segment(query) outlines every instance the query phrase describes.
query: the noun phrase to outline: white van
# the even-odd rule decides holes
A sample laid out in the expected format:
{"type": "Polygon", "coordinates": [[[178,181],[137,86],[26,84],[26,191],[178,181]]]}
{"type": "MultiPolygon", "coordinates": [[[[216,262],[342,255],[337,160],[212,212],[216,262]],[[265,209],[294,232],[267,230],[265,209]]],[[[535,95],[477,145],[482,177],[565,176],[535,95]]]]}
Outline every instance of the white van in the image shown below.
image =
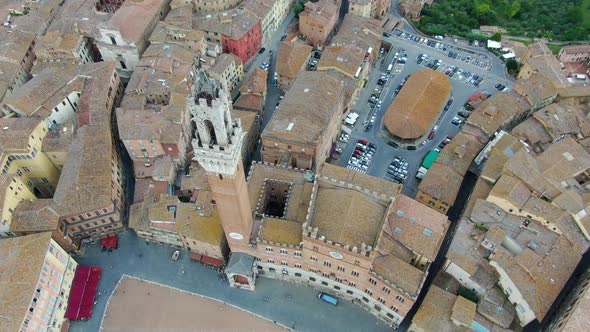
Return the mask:
{"type": "Polygon", "coordinates": [[[389,64],[387,69],[387,73],[391,73],[391,72],[393,68],[393,64],[389,64]]]}

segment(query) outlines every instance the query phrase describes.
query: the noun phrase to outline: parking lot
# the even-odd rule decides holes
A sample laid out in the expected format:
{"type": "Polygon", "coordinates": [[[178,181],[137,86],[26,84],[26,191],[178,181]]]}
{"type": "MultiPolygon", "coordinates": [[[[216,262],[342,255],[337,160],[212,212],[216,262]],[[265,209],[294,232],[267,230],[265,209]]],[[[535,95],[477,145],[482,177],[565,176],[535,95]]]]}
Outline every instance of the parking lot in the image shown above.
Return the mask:
{"type": "Polygon", "coordinates": [[[429,46],[428,42],[436,39],[429,39],[423,42],[395,35],[395,31],[388,37],[383,38],[392,45],[389,50],[385,51],[368,77],[368,83],[361,93],[352,111],[358,114],[360,120],[349,126],[350,130],[349,138],[346,143],[338,142],[335,163],[343,167],[349,167],[349,163],[359,139],[365,140],[375,145],[375,153],[371,158],[371,162],[358,169],[360,172],[394,181],[404,183],[403,193],[414,197],[417,191],[418,182],[415,176],[422,161],[429,150],[437,149],[448,137],[453,137],[461,130],[461,126],[470,113],[462,107],[470,96],[478,91],[490,96],[499,91],[495,86],[499,84],[510,90],[514,83],[503,75],[504,69],[493,65],[494,61],[489,61],[491,54],[487,55],[484,49],[479,53],[451,45],[447,41],[447,50],[442,46],[429,46]],[[431,137],[431,131],[426,132],[424,137],[411,144],[403,144],[392,140],[382,126],[382,117],[409,76],[416,71],[427,68],[432,63],[439,64],[436,69],[449,77],[451,84],[451,94],[445,108],[432,125],[437,129],[431,137]],[[388,176],[391,164],[395,157],[403,159],[406,164],[407,177],[388,176]],[[427,54],[427,58],[418,63],[420,54],[427,54]],[[454,53],[449,57],[449,51],[454,53]]]}

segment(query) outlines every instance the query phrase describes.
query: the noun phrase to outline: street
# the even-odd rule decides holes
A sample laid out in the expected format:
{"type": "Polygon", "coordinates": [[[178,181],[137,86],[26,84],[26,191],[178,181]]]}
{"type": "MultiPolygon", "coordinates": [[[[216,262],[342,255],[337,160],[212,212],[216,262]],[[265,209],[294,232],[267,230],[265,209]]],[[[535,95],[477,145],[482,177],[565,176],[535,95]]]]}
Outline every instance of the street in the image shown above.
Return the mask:
{"type": "MultiPolygon", "coordinates": [[[[351,110],[361,115],[353,128],[350,139],[346,146],[339,141],[338,145],[343,151],[333,163],[346,167],[358,139],[365,139],[377,146],[377,151],[369,168],[367,174],[378,177],[383,177],[390,163],[396,155],[402,157],[408,161],[408,176],[404,183],[402,192],[411,197],[415,197],[418,185],[415,175],[423,159],[429,150],[436,148],[447,135],[454,137],[460,131],[460,127],[451,124],[451,119],[455,117],[469,97],[476,92],[496,93],[495,84],[500,83],[512,88],[513,82],[504,76],[504,68],[497,65],[493,60],[494,56],[483,49],[478,50],[482,57],[487,56],[491,57],[491,69],[481,68],[461,60],[448,57],[447,53],[437,49],[401,38],[392,34],[391,37],[382,37],[393,46],[388,53],[384,54],[373,69],[369,76],[367,85],[360,94],[356,104],[351,110]],[[440,59],[443,63],[438,70],[444,72],[451,65],[476,73],[485,77],[482,83],[477,87],[462,80],[458,80],[457,75],[450,79],[451,83],[451,97],[454,101],[448,111],[441,112],[436,122],[431,125],[439,125],[439,129],[433,139],[426,142],[424,146],[419,145],[426,137],[419,139],[413,144],[418,149],[410,151],[401,146],[397,149],[388,145],[389,137],[382,124],[382,117],[393,100],[395,90],[404,78],[418,70],[425,69],[426,61],[417,65],[417,58],[419,54],[428,54],[431,60],[440,59]],[[388,66],[394,59],[395,53],[400,53],[402,48],[407,55],[407,61],[398,74],[393,73],[383,88],[381,95],[382,106],[376,113],[375,125],[366,133],[363,124],[364,120],[370,117],[371,107],[368,100],[375,87],[381,74],[386,72],[388,66]]],[[[463,48],[452,48],[464,52],[463,48]]],[[[430,133],[426,131],[425,136],[430,133]]]]}

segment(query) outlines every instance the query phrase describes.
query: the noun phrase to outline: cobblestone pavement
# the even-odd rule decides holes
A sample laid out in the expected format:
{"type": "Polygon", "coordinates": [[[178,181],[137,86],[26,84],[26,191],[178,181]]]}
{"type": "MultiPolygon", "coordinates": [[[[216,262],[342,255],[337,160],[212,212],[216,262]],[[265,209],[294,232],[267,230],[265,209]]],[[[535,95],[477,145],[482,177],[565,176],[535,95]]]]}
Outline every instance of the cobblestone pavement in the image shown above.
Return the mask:
{"type": "MultiPolygon", "coordinates": [[[[391,331],[390,327],[381,322],[360,307],[342,299],[336,308],[317,299],[317,291],[310,287],[300,286],[266,278],[258,278],[255,292],[230,288],[225,281],[220,280],[216,270],[191,262],[188,252],[183,251],[178,261],[172,261],[171,256],[175,249],[162,245],[147,244],[136,236],[132,231],[120,233],[119,248],[111,252],[103,252],[98,243],[85,247],[85,253],[76,259],[80,264],[104,267],[98,289],[99,293],[92,317],[86,321],[71,322],[70,332],[99,330],[108,299],[123,274],[139,278],[218,299],[245,309],[286,326],[294,326],[297,331],[391,331]],[[264,298],[271,298],[267,303],[264,298]]],[[[128,314],[134,314],[131,307],[128,314]]]]}

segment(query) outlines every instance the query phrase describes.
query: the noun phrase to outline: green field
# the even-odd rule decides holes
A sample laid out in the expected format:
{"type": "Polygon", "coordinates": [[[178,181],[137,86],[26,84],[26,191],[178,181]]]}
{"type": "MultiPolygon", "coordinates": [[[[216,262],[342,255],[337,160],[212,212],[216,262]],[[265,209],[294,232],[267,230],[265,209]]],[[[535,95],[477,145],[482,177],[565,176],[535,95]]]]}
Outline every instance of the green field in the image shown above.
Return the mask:
{"type": "Polygon", "coordinates": [[[466,36],[471,33],[471,29],[477,29],[481,25],[498,25],[503,27],[507,30],[509,35],[536,38],[544,37],[550,40],[558,40],[565,41],[590,39],[590,0],[452,0],[436,0],[430,8],[423,8],[420,21],[415,22],[418,28],[428,34],[448,34],[466,36]]]}
{"type": "Polygon", "coordinates": [[[508,38],[511,40],[512,40],[523,43],[523,44],[528,46],[529,45],[533,43],[533,41],[528,39],[508,38]]]}
{"type": "Polygon", "coordinates": [[[547,45],[550,50],[551,50],[553,54],[558,54],[562,47],[562,45],[560,45],[548,43],[547,45]]]}

